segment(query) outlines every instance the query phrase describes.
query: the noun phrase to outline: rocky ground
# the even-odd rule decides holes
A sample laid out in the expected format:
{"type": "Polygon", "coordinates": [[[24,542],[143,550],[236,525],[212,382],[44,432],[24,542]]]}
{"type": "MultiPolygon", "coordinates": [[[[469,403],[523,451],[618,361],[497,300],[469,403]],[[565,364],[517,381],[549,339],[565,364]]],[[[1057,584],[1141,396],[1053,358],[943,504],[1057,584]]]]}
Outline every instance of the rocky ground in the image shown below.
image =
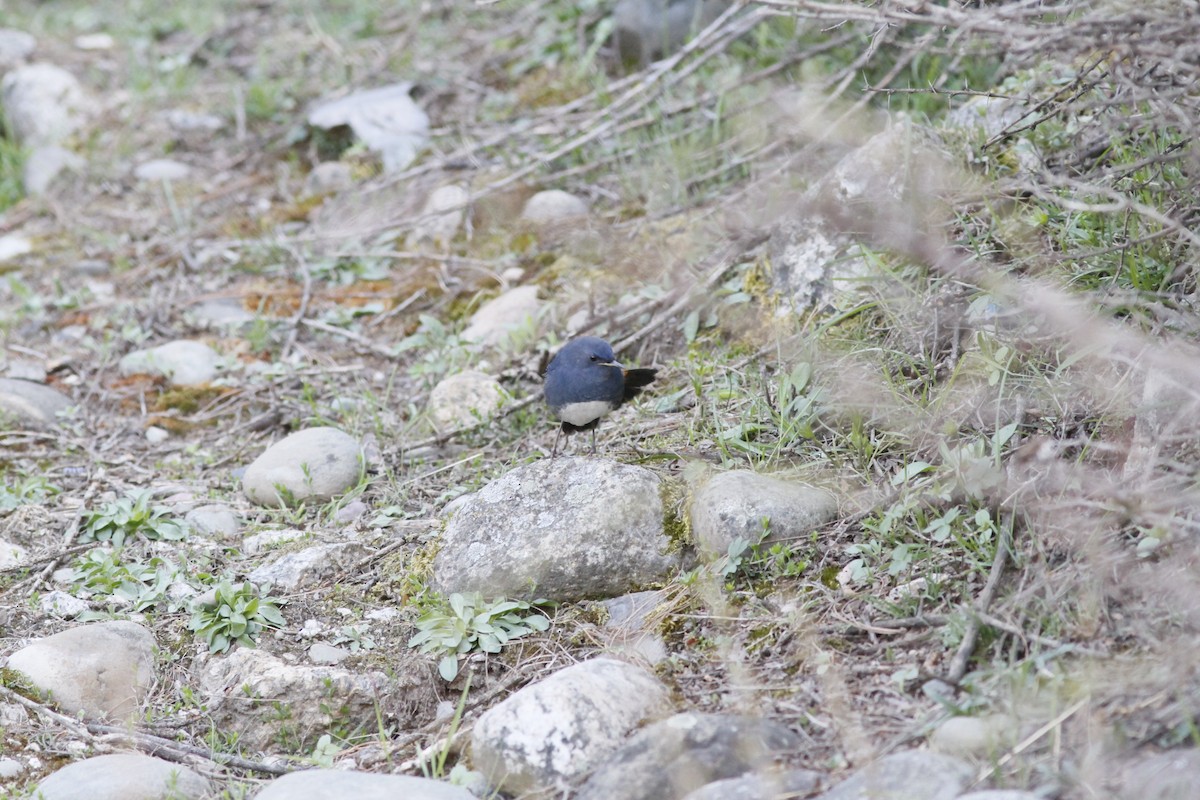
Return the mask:
{"type": "Polygon", "coordinates": [[[1198,778],[1194,561],[1195,194],[1188,127],[1195,67],[1179,50],[1198,33],[1177,15],[1101,1],[1026,4],[600,3],[247,4],[202,0],[186,6],[126,3],[117,17],[78,2],[2,4],[0,209],[0,798],[271,797],[901,798],[1185,797],[1198,778]],[[552,459],[557,424],[540,399],[540,372],[564,341],[584,332],[609,339],[626,365],[658,367],[658,380],[624,407],[552,459]]]}

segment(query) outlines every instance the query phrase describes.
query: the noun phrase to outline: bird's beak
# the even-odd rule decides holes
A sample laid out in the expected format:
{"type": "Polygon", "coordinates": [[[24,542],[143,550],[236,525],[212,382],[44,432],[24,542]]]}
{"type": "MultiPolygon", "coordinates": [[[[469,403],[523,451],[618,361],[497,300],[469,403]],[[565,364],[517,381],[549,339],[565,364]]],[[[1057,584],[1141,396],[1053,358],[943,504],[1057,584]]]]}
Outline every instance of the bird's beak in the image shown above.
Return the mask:
{"type": "Polygon", "coordinates": [[[604,365],[613,367],[618,368],[624,370],[624,365],[618,361],[614,360],[603,362],[604,365]]]}

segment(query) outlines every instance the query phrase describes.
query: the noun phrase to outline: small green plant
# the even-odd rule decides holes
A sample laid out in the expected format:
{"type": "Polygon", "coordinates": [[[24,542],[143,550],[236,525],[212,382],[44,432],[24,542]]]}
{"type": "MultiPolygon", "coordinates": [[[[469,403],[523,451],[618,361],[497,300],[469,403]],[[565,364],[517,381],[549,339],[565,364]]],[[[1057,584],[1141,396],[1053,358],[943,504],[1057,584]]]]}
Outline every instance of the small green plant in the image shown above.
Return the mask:
{"type": "Polygon", "coordinates": [[[342,627],[332,640],[332,645],[339,645],[344,644],[348,645],[350,652],[368,651],[374,649],[376,643],[365,632],[352,625],[347,625],[342,627]]]}
{"type": "Polygon", "coordinates": [[[248,581],[236,587],[227,579],[223,579],[215,586],[215,595],[211,602],[199,602],[194,605],[188,628],[208,643],[210,653],[225,652],[235,643],[249,647],[254,647],[264,628],[280,628],[286,623],[278,606],[286,602],[276,598],[261,596],[258,588],[248,581]]]}
{"type": "Polygon", "coordinates": [[[550,623],[549,618],[533,609],[546,601],[525,602],[501,599],[485,602],[480,593],[452,593],[445,604],[440,604],[426,611],[417,621],[418,632],[409,641],[410,646],[419,647],[422,653],[440,653],[439,672],[445,680],[451,681],[458,675],[458,657],[477,650],[489,653],[497,653],[511,640],[528,634],[547,630],[550,623]]]}
{"type": "Polygon", "coordinates": [[[12,510],[22,505],[40,502],[61,491],[59,487],[49,482],[44,476],[29,476],[16,483],[0,485],[0,511],[12,510]]]}
{"type": "Polygon", "coordinates": [[[107,597],[138,612],[165,605],[168,611],[174,611],[178,608],[168,601],[168,588],[179,574],[178,569],[162,559],[154,558],[147,563],[137,561],[123,562],[120,557],[120,551],[106,548],[95,548],[76,561],[72,582],[100,597],[107,597]]]}
{"type": "Polygon", "coordinates": [[[169,509],[159,506],[151,506],[149,490],[132,490],[124,497],[84,513],[80,541],[110,541],[115,549],[121,549],[127,539],[138,535],[150,540],[182,540],[187,534],[185,526],[179,520],[171,518],[169,509]]]}

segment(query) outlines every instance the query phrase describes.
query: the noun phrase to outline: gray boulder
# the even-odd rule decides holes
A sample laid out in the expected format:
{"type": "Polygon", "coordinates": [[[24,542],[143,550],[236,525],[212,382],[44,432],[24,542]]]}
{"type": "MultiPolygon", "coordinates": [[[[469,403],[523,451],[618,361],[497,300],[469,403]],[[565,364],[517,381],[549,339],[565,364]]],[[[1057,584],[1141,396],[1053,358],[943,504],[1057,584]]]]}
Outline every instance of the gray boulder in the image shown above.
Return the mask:
{"type": "Polygon", "coordinates": [[[698,548],[710,555],[719,555],[727,552],[729,544],[739,537],[754,543],[759,541],[763,533],[763,519],[769,520],[767,541],[799,537],[836,517],[838,510],[837,497],[826,491],[806,484],[765,476],[746,470],[735,470],[718,474],[707,481],[696,493],[690,505],[691,526],[698,548]]]}
{"type": "Polygon", "coordinates": [[[246,468],[242,481],[244,494],[252,501],[263,506],[277,506],[313,500],[323,502],[340,494],[356,484],[363,470],[363,455],[361,446],[357,439],[335,428],[317,427],[293,433],[268,448],[246,468]]]}
{"type": "Polygon", "coordinates": [[[197,800],[210,796],[214,789],[210,781],[185,766],[147,755],[135,753],[123,753],[97,756],[72,763],[52,773],[39,784],[34,796],[43,800],[197,800]]]}
{"type": "Polygon", "coordinates": [[[461,337],[464,341],[487,346],[497,346],[503,344],[514,331],[536,324],[543,305],[537,298],[537,286],[521,286],[509,290],[484,304],[472,316],[461,337]]]}
{"type": "Polygon", "coordinates": [[[579,800],[674,800],[717,780],[738,777],[754,770],[771,766],[777,758],[800,749],[804,741],[780,724],[752,717],[685,712],[647,726],[632,737],[591,775],[578,794],[579,800]]]}
{"type": "Polygon", "coordinates": [[[122,375],[146,374],[165,376],[174,386],[192,386],[208,383],[216,377],[220,366],[220,355],[205,343],[193,340],[176,340],[159,346],[130,352],[119,361],[119,368],[122,375]]]}
{"type": "Polygon", "coordinates": [[[33,642],[9,656],[8,667],[26,675],[38,690],[47,694],[63,710],[93,718],[106,717],[117,720],[126,720],[136,715],[153,682],[155,640],[152,634],[140,625],[127,621],[110,621],[82,625],[33,642]]]}
{"type": "Polygon", "coordinates": [[[459,503],[442,536],[442,543],[433,565],[433,586],[443,593],[476,591],[486,596],[567,601],[617,596],[667,578],[680,562],[663,530],[663,509],[657,475],[642,468],[597,458],[550,458],[516,468],[459,503]]]}
{"type": "Polygon", "coordinates": [[[482,714],[472,732],[472,755],[475,769],[483,774],[491,786],[510,794],[552,790],[561,792],[614,753],[632,730],[648,720],[664,716],[670,709],[668,689],[649,672],[626,663],[606,658],[597,658],[565,668],[543,680],[522,689],[482,714]]]}
{"type": "Polygon", "coordinates": [[[442,432],[471,425],[490,418],[498,410],[505,395],[498,381],[483,373],[472,369],[446,377],[438,383],[431,392],[428,404],[430,419],[435,430],[442,432]]]}
{"type": "Polygon", "coordinates": [[[687,794],[682,800],[775,800],[780,797],[808,797],[821,787],[825,777],[821,772],[799,769],[779,772],[763,771],[713,782],[687,794]]]}
{"type": "Polygon", "coordinates": [[[222,730],[238,733],[240,745],[249,750],[293,753],[297,746],[310,746],[333,727],[349,731],[376,731],[380,715],[400,727],[428,723],[439,699],[424,658],[405,650],[393,657],[388,676],[380,671],[350,670],[334,666],[290,664],[260,649],[238,648],[225,655],[209,657],[198,671],[198,690],[215,725],[222,730]]]}

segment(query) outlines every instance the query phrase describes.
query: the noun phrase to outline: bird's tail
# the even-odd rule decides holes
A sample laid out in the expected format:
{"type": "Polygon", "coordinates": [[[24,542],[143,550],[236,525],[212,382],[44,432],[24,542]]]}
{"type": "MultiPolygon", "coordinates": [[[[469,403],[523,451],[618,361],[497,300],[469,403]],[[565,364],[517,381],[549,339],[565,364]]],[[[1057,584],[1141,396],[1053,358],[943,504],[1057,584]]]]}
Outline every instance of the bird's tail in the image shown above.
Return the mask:
{"type": "Polygon", "coordinates": [[[651,368],[624,369],[624,400],[628,400],[637,395],[643,388],[651,383],[656,377],[657,369],[651,368]]]}

